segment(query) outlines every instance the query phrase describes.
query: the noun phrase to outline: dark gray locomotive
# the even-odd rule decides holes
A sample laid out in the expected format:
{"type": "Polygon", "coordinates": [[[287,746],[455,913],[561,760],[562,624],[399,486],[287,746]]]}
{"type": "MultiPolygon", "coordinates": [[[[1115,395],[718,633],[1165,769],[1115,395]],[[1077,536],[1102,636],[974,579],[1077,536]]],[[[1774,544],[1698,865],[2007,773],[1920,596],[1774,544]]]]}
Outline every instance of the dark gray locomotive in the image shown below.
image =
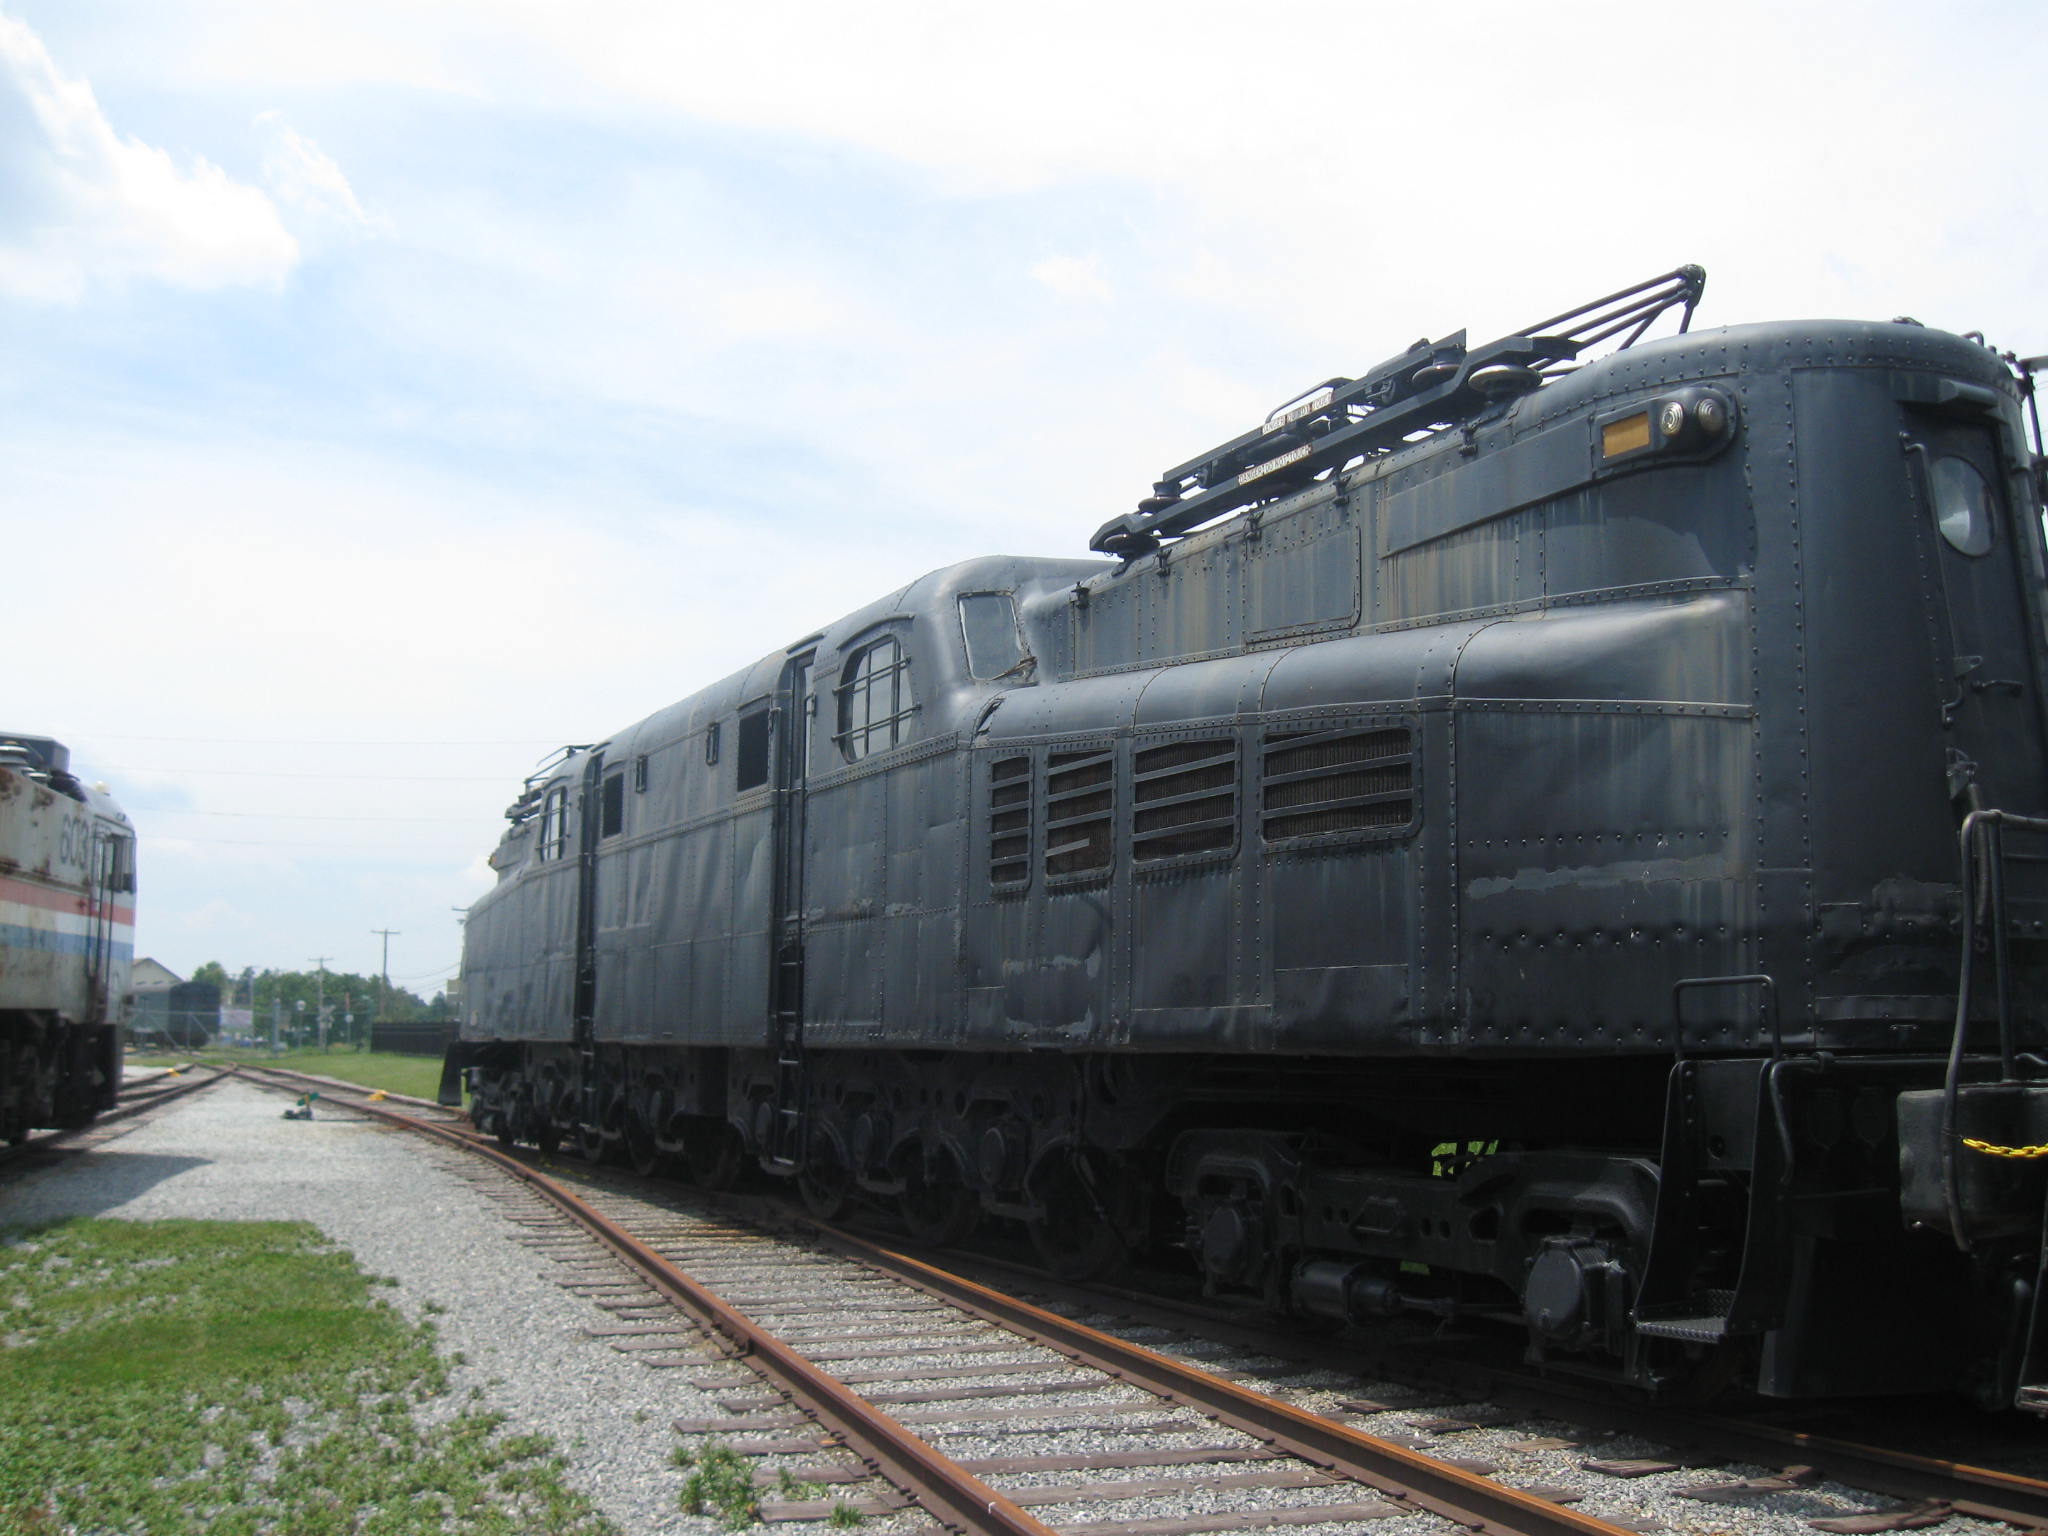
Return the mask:
{"type": "Polygon", "coordinates": [[[1905,322],[1761,324],[1633,342],[1666,310],[1690,318],[1702,277],[1690,267],[1479,348],[1454,335],[1292,401],[1258,430],[1176,469],[1093,541],[1113,562],[983,559],[933,573],[599,744],[571,749],[527,784],[467,930],[464,1022],[445,1081],[468,1069],[477,1120],[504,1136],[728,1180],[747,1165],[794,1177],[815,1209],[892,1201],[913,1234],[944,1241],[989,1215],[1026,1223],[1049,1263],[1073,1272],[1180,1249],[1212,1291],[1327,1320],[1414,1311],[1510,1319],[1536,1358],[1652,1388],[1735,1383],[1777,1396],[1960,1388],[2003,1404],[2043,1395],[2042,1160],[2012,1155],[2048,1141],[2043,985],[2048,906],[2040,462],[2022,437],[2031,379],[1980,343],[1905,322]]]}

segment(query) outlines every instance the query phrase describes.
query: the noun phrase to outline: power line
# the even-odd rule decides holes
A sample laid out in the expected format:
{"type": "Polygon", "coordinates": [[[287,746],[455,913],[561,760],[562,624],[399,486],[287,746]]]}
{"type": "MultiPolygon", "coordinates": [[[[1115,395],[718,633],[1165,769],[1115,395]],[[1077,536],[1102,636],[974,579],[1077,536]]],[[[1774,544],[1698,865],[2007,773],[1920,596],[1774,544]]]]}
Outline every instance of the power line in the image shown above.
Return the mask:
{"type": "Polygon", "coordinates": [[[424,973],[396,978],[400,983],[446,976],[460,969],[460,960],[424,973]]]}
{"type": "Polygon", "coordinates": [[[504,775],[466,776],[431,776],[392,772],[377,774],[335,774],[179,767],[172,769],[127,765],[103,764],[96,767],[96,773],[124,773],[157,774],[172,778],[189,775],[332,780],[353,780],[411,784],[419,782],[509,784],[511,779],[504,775]]]}
{"type": "Polygon", "coordinates": [[[470,824],[486,818],[479,815],[456,817],[363,816],[320,814],[316,813],[224,812],[187,809],[149,808],[141,812],[148,818],[171,815],[274,820],[302,820],[387,823],[395,822],[414,823],[470,824]]]}
{"type": "Polygon", "coordinates": [[[164,841],[213,846],[239,846],[277,848],[308,848],[342,852],[384,849],[398,849],[422,852],[462,852],[474,855],[480,851],[480,845],[472,844],[426,845],[415,843],[354,843],[342,844],[261,839],[220,839],[188,837],[174,834],[154,835],[145,829],[142,834],[149,841],[164,841]]]}
{"type": "Polygon", "coordinates": [[[521,738],[442,740],[411,740],[356,738],[242,738],[169,736],[80,731],[75,733],[80,739],[150,741],[204,744],[242,745],[391,746],[552,746],[560,744],[555,738],[521,738]]]}

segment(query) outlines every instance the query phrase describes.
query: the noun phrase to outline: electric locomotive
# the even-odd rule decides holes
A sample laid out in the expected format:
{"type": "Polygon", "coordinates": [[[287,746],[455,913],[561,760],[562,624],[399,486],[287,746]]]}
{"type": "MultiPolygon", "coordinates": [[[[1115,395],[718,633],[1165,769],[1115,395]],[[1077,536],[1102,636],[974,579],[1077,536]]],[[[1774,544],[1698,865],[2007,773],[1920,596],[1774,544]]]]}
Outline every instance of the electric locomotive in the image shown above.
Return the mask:
{"type": "Polygon", "coordinates": [[[103,787],[85,785],[70,773],[68,749],[48,737],[0,733],[0,1137],[19,1144],[37,1127],[80,1127],[117,1100],[121,1067],[121,1026],[128,1006],[133,933],[134,831],[103,787]]]}
{"type": "Polygon", "coordinates": [[[2040,459],[2023,438],[2032,375],[1976,340],[1896,320],[1689,328],[1704,274],[1687,267],[1478,347],[1461,332],[1309,391],[1242,436],[1176,468],[1091,540],[1099,561],[986,558],[932,573],[601,743],[569,748],[526,783],[466,931],[463,1025],[443,1085],[467,1070],[477,1119],[503,1136],[730,1181],[746,1166],[793,1178],[815,1210],[891,1202],[914,1236],[949,1241],[985,1218],[1021,1221],[1056,1270],[1099,1271],[1135,1250],[1183,1256],[1213,1293],[1337,1322],[1406,1311],[1505,1320],[1537,1361],[1666,1392],[1730,1384],[1777,1396],[1946,1389],[2032,1406],[2048,1394],[2041,1215],[2048,1122],[2043,986],[2048,941],[2048,761],[2040,459]]]}

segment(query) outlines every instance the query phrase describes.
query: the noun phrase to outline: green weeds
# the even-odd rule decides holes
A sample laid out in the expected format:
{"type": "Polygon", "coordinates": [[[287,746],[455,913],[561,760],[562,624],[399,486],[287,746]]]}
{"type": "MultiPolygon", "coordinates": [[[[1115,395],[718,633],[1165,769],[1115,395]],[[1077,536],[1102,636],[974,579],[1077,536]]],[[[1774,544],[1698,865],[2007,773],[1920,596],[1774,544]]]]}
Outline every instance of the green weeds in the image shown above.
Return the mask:
{"type": "Polygon", "coordinates": [[[544,1437],[500,1434],[501,1417],[469,1408],[436,1425],[418,1423],[414,1407],[447,1391],[446,1365],[435,1353],[432,1325],[410,1326],[310,1224],[81,1221],[0,1237],[0,1536],[41,1536],[67,1529],[172,1536],[414,1536],[458,1530],[484,1536],[600,1536],[612,1527],[562,1480],[563,1466],[544,1437]]]}
{"type": "MultiPolygon", "coordinates": [[[[728,1530],[741,1530],[755,1523],[759,1516],[759,1499],[751,1462],[723,1443],[714,1441],[695,1451],[679,1446],[673,1454],[673,1464],[691,1470],[679,1497],[684,1512],[695,1515],[717,1515],[728,1530]]],[[[786,1500],[814,1499],[825,1493],[823,1484],[799,1479],[785,1468],[776,1474],[776,1492],[786,1500]]],[[[830,1525],[843,1529],[861,1524],[861,1512],[843,1502],[836,1504],[827,1518],[830,1525]]]]}
{"type": "Polygon", "coordinates": [[[711,1442],[696,1453],[679,1446],[674,1457],[676,1465],[691,1469],[679,1496],[684,1513],[718,1516],[728,1530],[740,1530],[754,1523],[758,1514],[758,1501],[750,1462],[722,1442],[711,1442]]]}

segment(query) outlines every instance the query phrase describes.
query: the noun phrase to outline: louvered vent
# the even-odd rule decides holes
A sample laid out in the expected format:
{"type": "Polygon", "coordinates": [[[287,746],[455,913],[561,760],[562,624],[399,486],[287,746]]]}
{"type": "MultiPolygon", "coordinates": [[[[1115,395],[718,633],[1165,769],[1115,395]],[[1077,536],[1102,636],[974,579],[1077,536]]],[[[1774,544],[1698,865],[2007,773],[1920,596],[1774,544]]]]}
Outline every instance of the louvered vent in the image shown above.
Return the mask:
{"type": "Polygon", "coordinates": [[[1046,871],[1049,876],[1072,876],[1108,870],[1112,862],[1114,782],[1113,755],[1108,747],[1051,753],[1048,763],[1046,806],[1046,871]]]}
{"type": "Polygon", "coordinates": [[[1181,855],[1231,849],[1236,842],[1238,757],[1235,739],[1211,739],[1173,743],[1139,751],[1134,755],[1134,787],[1133,858],[1141,862],[1181,855]]]}
{"type": "Polygon", "coordinates": [[[1267,841],[1329,833],[1406,826],[1414,816],[1412,735],[1406,727],[1366,731],[1269,732],[1264,741],[1262,827],[1267,841]]]}
{"type": "Polygon", "coordinates": [[[1030,876],[1032,804],[1031,799],[1031,758],[1022,755],[994,760],[991,766],[989,867],[992,884],[997,887],[1015,887],[1028,883],[1030,876]]]}

